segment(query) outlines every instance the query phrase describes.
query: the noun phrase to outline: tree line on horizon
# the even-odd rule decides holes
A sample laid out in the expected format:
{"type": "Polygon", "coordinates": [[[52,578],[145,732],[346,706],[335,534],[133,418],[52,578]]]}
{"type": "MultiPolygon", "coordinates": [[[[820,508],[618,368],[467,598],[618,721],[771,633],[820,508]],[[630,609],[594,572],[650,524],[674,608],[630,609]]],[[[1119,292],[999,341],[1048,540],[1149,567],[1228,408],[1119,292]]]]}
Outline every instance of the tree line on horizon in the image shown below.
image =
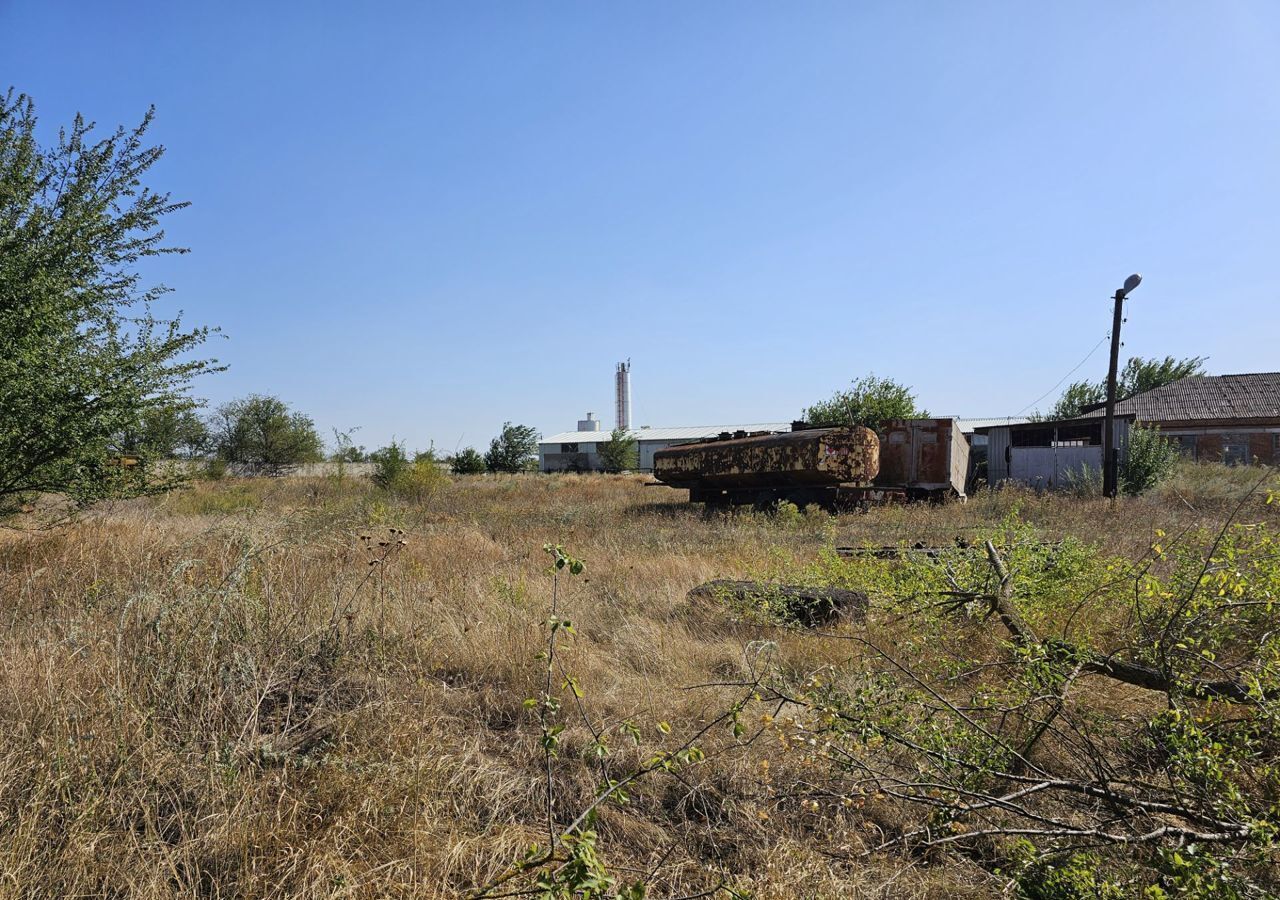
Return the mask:
{"type": "Polygon", "coordinates": [[[195,403],[190,401],[148,407],[110,442],[109,451],[117,457],[146,462],[165,460],[200,461],[220,467],[232,466],[251,474],[278,475],[298,465],[328,461],[336,463],[368,463],[397,467],[402,464],[429,462],[460,475],[526,471],[536,463],[538,433],[531,427],[506,423],[484,454],[468,446],[450,455],[440,455],[434,446],[413,452],[397,439],[372,451],[354,442],[353,431],[335,431],[331,449],[327,448],[310,416],[292,409],[279,397],[255,394],[217,406],[208,416],[200,416],[195,403]]]}

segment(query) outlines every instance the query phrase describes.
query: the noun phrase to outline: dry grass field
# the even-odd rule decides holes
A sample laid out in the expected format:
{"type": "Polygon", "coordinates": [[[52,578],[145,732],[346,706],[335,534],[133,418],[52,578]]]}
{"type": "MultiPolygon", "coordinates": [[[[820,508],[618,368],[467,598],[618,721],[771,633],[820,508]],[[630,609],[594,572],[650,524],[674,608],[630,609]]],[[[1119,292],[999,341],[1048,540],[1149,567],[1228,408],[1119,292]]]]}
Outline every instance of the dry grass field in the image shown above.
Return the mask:
{"type": "MultiPolygon", "coordinates": [[[[491,895],[573,896],[571,888],[537,887],[540,870],[575,882],[584,897],[598,858],[618,890],[642,880],[650,897],[1012,897],[1019,889],[1004,845],[874,849],[911,829],[921,816],[910,801],[862,788],[852,769],[832,766],[846,746],[810,718],[820,707],[779,697],[773,686],[858,696],[860,680],[888,678],[887,656],[938,676],[1007,655],[1010,638],[987,617],[952,611],[915,618],[907,561],[835,558],[834,545],[965,544],[1003,528],[1048,544],[1081,544],[1084,575],[1063,577],[1061,595],[1019,599],[1034,626],[1113,650],[1131,624],[1115,593],[1096,594],[1090,553],[1141,561],[1165,533],[1191,543],[1213,535],[1233,511],[1241,523],[1274,529],[1280,518],[1262,491],[1238,504],[1262,472],[1188,468],[1154,497],[1109,501],[1002,491],[945,507],[899,506],[832,518],[815,510],[705,515],[676,492],[626,476],[455,478],[412,500],[389,497],[359,479],[228,480],[100,509],[57,529],[0,531],[0,897],[465,897],[489,884],[491,895]],[[868,618],[819,630],[786,626],[763,612],[686,600],[690,588],[720,576],[843,584],[871,594],[868,618]],[[533,845],[548,848],[548,793],[554,836],[577,819],[607,783],[631,779],[591,818],[594,843],[568,842],[541,866],[519,867],[533,845]],[[584,562],[583,573],[554,572],[547,543],[584,562]],[[554,590],[558,623],[550,682],[546,655],[554,590]]],[[[1091,677],[1071,701],[1103,710],[1121,748],[1125,724],[1161,714],[1164,695],[1091,677]]],[[[1267,884],[1269,860],[1253,857],[1253,883],[1267,884]]],[[[876,735],[858,746],[875,753],[876,735]]]]}

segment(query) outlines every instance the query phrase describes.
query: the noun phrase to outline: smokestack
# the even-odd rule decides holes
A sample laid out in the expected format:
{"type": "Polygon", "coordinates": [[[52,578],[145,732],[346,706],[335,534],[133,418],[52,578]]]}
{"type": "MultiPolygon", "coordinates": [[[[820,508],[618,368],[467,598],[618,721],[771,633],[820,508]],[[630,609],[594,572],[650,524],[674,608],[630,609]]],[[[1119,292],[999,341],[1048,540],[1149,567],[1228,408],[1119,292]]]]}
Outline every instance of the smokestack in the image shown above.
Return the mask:
{"type": "Polygon", "coordinates": [[[616,427],[623,430],[629,430],[631,426],[631,401],[629,375],[631,364],[629,359],[625,362],[621,362],[617,364],[615,379],[616,395],[616,427]]]}

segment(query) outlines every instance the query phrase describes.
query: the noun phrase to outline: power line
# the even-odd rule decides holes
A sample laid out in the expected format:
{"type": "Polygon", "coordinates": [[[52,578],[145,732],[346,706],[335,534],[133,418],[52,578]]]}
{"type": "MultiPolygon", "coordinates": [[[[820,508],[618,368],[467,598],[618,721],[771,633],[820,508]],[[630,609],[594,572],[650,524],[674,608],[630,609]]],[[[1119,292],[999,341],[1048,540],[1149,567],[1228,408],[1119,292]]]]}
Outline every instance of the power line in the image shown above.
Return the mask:
{"type": "Polygon", "coordinates": [[[1056,390],[1073,374],[1082,367],[1105,342],[1110,338],[1109,332],[1100,339],[1080,362],[1070,370],[1051,388],[1020,410],[1014,415],[1020,415],[1027,410],[1035,406],[1042,400],[1056,390]]]}

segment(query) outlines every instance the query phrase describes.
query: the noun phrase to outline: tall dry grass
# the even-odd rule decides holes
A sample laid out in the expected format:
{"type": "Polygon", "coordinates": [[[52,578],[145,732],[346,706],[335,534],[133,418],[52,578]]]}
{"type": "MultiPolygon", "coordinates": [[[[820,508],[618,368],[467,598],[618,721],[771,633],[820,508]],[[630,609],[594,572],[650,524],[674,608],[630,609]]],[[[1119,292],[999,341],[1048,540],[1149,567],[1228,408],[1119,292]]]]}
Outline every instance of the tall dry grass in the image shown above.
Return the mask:
{"type": "MultiPolygon", "coordinates": [[[[0,897],[454,897],[497,877],[542,834],[544,787],[538,728],[522,702],[540,691],[538,662],[551,588],[543,543],[560,543],[588,564],[584,577],[561,584],[561,612],[575,621],[579,637],[561,643],[561,659],[583,687],[588,723],[639,722],[643,746],[619,749],[610,765],[623,771],[644,753],[674,746],[734,701],[735,688],[710,686],[748,675],[754,639],[775,641],[777,664],[800,672],[849,662],[849,647],[837,641],[734,623],[688,606],[684,594],[701,581],[808,562],[834,543],[947,542],[1017,511],[1047,532],[1104,541],[1122,553],[1145,549],[1153,529],[1219,521],[1222,489],[1110,503],[1005,490],[948,507],[902,506],[842,517],[705,514],[677,493],[622,476],[457,478],[417,503],[388,498],[358,479],[227,481],[103,510],[58,530],[0,532],[0,897]]],[[[742,748],[717,730],[705,765],[637,786],[631,807],[601,812],[600,853],[620,877],[648,876],[653,896],[690,896],[726,883],[759,897],[986,897],[996,889],[981,869],[958,859],[943,867],[894,856],[851,864],[832,855],[864,846],[900,815],[888,804],[827,816],[768,808],[762,799],[771,780],[804,781],[807,763],[763,740],[742,748]]],[[[592,740],[584,721],[569,714],[554,783],[558,818],[568,822],[594,795],[599,772],[577,752],[592,740]]],[[[1247,515],[1275,516],[1259,503],[1247,515]]]]}

